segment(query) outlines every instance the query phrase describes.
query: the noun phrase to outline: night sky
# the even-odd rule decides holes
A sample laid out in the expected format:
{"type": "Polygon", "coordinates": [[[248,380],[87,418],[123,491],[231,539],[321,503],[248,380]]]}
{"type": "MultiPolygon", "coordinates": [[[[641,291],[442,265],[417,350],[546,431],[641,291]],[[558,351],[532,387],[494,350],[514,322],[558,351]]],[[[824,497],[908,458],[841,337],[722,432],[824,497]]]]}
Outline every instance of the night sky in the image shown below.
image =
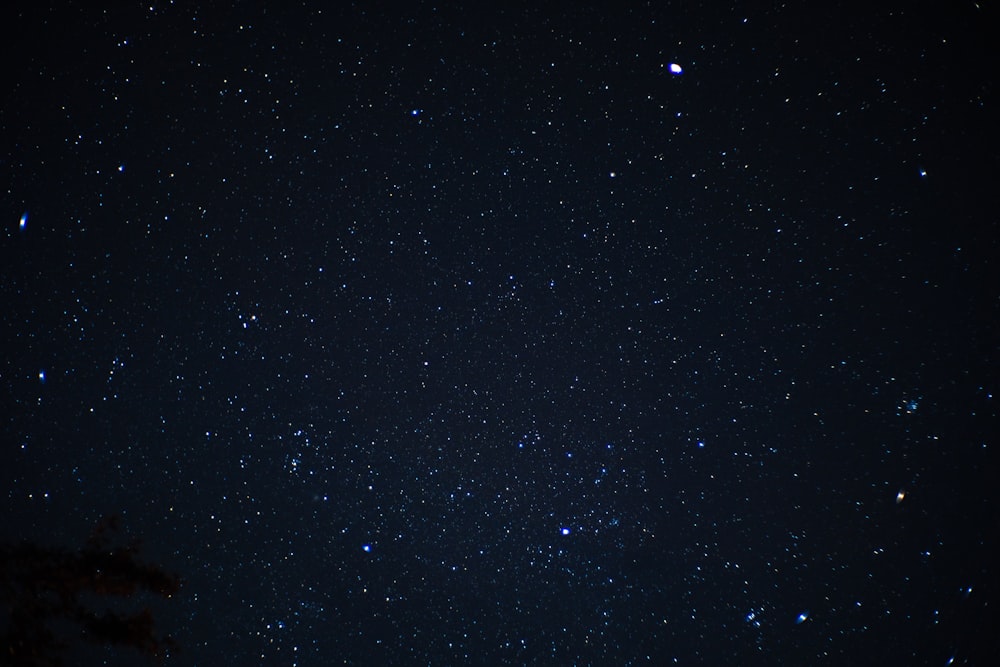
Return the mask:
{"type": "MultiPolygon", "coordinates": [[[[180,642],[170,665],[640,665],[985,665],[998,649],[997,411],[1000,272],[997,11],[988,1],[937,3],[610,3],[596,8],[540,3],[491,8],[327,3],[133,3],[104,11],[81,3],[13,3],[2,11],[4,99],[0,104],[0,344],[2,540],[80,546],[101,517],[120,515],[124,532],[143,541],[142,557],[182,576],[181,593],[155,605],[157,626],[180,642]]],[[[74,664],[134,664],[136,655],[83,646],[74,664]]]]}

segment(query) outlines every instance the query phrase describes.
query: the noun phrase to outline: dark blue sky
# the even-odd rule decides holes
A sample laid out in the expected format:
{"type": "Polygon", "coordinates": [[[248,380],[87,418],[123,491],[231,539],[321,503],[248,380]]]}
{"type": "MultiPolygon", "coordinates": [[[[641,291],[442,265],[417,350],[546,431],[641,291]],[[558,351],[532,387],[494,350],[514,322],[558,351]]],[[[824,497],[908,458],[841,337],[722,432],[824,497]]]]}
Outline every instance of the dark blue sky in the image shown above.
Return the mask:
{"type": "MultiPolygon", "coordinates": [[[[3,539],[79,545],[100,517],[118,514],[147,557],[184,577],[182,594],[156,608],[158,624],[180,642],[174,665],[645,664],[981,664],[995,653],[997,514],[995,484],[998,292],[995,175],[998,171],[996,12],[966,1],[930,9],[910,3],[757,4],[476,8],[243,4],[224,9],[155,2],[107,11],[69,4],[3,10],[6,95],[0,106],[2,195],[0,249],[3,539]]],[[[95,651],[72,659],[129,664],[135,657],[95,651]]]]}

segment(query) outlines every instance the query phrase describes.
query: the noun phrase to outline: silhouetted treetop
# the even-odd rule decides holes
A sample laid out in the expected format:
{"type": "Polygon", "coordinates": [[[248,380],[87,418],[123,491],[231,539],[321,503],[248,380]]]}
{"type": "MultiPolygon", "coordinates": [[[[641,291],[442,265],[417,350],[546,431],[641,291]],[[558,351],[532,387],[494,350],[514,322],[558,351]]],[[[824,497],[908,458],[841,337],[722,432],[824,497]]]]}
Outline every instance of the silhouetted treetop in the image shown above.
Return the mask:
{"type": "Polygon", "coordinates": [[[134,611],[95,609],[95,596],[108,602],[124,600],[146,592],[169,598],[180,589],[180,579],[158,567],[138,560],[139,545],[135,541],[123,546],[114,546],[112,536],[118,531],[118,519],[113,517],[101,521],[83,547],[76,551],[24,542],[16,545],[0,545],[0,597],[6,616],[6,627],[3,636],[3,652],[0,657],[3,664],[25,666],[59,665],[68,641],[53,628],[76,627],[81,636],[95,643],[133,647],[149,657],[160,658],[176,646],[172,639],[156,636],[152,614],[147,608],[134,611]]]}

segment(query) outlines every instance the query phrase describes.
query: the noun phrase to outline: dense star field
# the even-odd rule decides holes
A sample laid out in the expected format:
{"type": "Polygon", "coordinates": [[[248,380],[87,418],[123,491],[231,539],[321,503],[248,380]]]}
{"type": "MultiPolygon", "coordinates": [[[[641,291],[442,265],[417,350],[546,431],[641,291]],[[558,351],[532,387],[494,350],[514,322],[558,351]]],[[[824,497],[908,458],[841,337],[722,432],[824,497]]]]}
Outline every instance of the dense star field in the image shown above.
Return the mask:
{"type": "MultiPolygon", "coordinates": [[[[930,9],[914,3],[670,3],[500,7],[318,3],[136,3],[105,10],[81,3],[15,4],[2,10],[5,95],[0,107],[0,304],[3,542],[79,547],[102,517],[120,516],[124,535],[142,539],[141,557],[182,577],[180,593],[152,604],[157,628],[179,643],[164,664],[179,665],[865,665],[984,665],[996,652],[998,296],[998,62],[995,6],[962,1],[930,9]]],[[[136,664],[136,653],[80,643],[66,628],[68,664],[136,664]]]]}

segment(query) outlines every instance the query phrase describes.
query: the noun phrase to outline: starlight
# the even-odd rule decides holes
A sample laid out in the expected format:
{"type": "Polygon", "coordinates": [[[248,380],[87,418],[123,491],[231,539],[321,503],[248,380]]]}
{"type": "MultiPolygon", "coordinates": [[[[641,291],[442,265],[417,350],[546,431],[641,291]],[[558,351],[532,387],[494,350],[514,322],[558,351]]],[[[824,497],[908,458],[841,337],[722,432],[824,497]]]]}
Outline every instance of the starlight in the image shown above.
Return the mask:
{"type": "Polygon", "coordinates": [[[189,583],[169,614],[190,664],[836,664],[892,664],[972,656],[990,634],[963,631],[989,617],[993,527],[982,507],[994,487],[996,261],[989,165],[997,132],[992,33],[970,20],[968,3],[910,3],[899,13],[868,3],[853,11],[775,11],[751,2],[738,14],[707,3],[652,3],[562,13],[543,2],[520,14],[497,3],[392,11],[381,3],[178,3],[107,16],[92,2],[10,13],[3,126],[7,226],[0,233],[4,504],[6,538],[84,534],[82,518],[121,512],[189,583]]]}

